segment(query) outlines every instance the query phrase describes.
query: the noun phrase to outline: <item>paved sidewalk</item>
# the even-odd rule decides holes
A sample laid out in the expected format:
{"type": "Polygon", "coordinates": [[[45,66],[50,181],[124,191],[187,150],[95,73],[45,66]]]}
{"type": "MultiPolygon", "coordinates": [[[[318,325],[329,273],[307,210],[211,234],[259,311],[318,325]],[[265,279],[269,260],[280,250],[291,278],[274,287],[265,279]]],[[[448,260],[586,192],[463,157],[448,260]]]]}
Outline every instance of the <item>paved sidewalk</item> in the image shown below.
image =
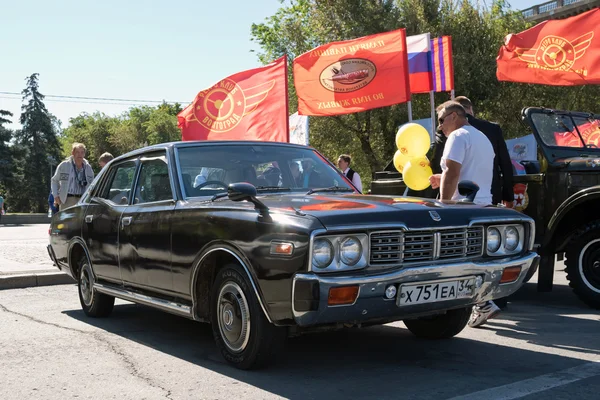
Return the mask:
{"type": "Polygon", "coordinates": [[[46,248],[48,241],[48,224],[32,224],[30,225],[0,225],[0,290],[6,289],[74,283],[74,280],[54,266],[48,255],[46,248]]]}

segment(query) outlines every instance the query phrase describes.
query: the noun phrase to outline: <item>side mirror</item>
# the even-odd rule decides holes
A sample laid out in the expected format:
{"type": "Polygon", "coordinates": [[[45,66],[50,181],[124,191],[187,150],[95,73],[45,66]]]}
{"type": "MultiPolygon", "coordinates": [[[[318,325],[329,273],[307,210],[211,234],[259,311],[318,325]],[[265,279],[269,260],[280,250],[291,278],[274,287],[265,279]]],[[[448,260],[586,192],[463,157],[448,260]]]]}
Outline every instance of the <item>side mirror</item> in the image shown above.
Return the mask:
{"type": "Polygon", "coordinates": [[[267,206],[256,198],[257,192],[256,187],[249,183],[241,182],[233,183],[228,186],[228,196],[230,200],[238,202],[241,201],[247,201],[252,202],[259,211],[263,214],[267,213],[269,210],[267,206]]]}
{"type": "Polygon", "coordinates": [[[466,200],[470,202],[474,202],[475,197],[480,188],[479,187],[475,182],[471,181],[463,180],[465,181],[460,181],[458,184],[458,190],[460,195],[465,196],[466,196],[466,200]]]}
{"type": "Polygon", "coordinates": [[[230,200],[235,201],[243,201],[245,200],[250,201],[252,197],[256,197],[257,193],[255,186],[251,184],[247,183],[233,183],[228,186],[228,196],[230,200]]]}

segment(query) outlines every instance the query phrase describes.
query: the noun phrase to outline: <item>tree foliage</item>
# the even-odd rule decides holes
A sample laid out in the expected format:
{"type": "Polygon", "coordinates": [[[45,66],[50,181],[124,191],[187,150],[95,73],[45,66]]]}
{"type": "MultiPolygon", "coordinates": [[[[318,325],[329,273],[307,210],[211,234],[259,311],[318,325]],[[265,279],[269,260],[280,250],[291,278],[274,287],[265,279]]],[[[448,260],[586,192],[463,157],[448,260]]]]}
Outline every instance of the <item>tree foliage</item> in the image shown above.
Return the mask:
{"type": "Polygon", "coordinates": [[[4,193],[13,182],[14,175],[13,170],[14,167],[13,162],[13,157],[11,148],[9,144],[12,138],[12,131],[3,126],[11,122],[6,118],[12,116],[11,112],[4,110],[0,110],[0,194],[4,193]]]}
{"type": "Polygon", "coordinates": [[[95,169],[98,169],[98,157],[105,152],[110,152],[114,157],[141,147],[161,143],[181,140],[181,132],[177,126],[177,115],[181,110],[181,105],[164,103],[156,107],[144,106],[132,108],[121,116],[113,117],[98,112],[91,114],[84,113],[70,120],[70,126],[64,130],[61,139],[64,157],[68,156],[71,152],[71,145],[75,142],[85,143],[87,150],[86,157],[95,169]]]}
{"type": "MultiPolygon", "coordinates": [[[[452,36],[456,95],[465,95],[473,101],[475,110],[481,117],[499,122],[508,138],[526,134],[525,129],[520,120],[520,111],[526,106],[541,106],[565,109],[593,111],[598,102],[598,87],[590,85],[581,87],[554,87],[515,83],[499,82],[496,77],[496,58],[507,34],[523,31],[531,25],[505,1],[497,0],[490,3],[461,0],[290,0],[282,3],[282,7],[263,23],[251,27],[252,40],[260,46],[259,58],[264,64],[287,53],[290,62],[297,56],[319,45],[402,28],[410,35],[429,32],[432,38],[444,35],[452,36]]],[[[394,138],[398,126],[408,121],[407,105],[396,105],[350,115],[331,117],[310,117],[310,143],[331,159],[336,159],[340,153],[348,152],[353,155],[353,164],[363,178],[363,186],[368,187],[371,173],[379,170],[390,161],[395,151],[394,138]]],[[[417,94],[412,97],[413,118],[428,118],[432,113],[428,94],[417,94]]],[[[296,112],[297,102],[290,70],[290,113],[296,112]]],[[[449,99],[450,93],[437,93],[434,100],[437,105],[449,99]]]]}
{"type": "Polygon", "coordinates": [[[39,92],[38,74],[34,73],[26,79],[26,88],[22,91],[23,99],[22,112],[20,118],[22,128],[14,133],[15,146],[13,158],[15,162],[14,175],[19,178],[17,184],[12,185],[10,192],[11,203],[14,207],[24,211],[37,212],[44,212],[47,208],[47,200],[50,187],[50,172],[51,164],[55,164],[60,154],[60,147],[57,136],[59,127],[56,119],[48,111],[43,101],[45,96],[39,92]]]}

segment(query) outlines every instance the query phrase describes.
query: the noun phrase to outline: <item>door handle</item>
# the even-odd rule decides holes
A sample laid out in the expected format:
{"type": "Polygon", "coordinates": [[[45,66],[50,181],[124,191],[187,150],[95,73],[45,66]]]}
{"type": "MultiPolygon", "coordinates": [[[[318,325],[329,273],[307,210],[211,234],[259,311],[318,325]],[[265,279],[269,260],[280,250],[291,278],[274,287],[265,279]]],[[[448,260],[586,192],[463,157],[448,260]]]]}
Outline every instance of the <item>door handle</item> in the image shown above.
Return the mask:
{"type": "Polygon", "coordinates": [[[92,223],[93,219],[93,215],[86,215],[85,218],[85,222],[88,223],[92,223]]]}
{"type": "Polygon", "coordinates": [[[132,221],[132,217],[123,217],[121,221],[123,227],[128,226],[130,225],[132,221]]]}

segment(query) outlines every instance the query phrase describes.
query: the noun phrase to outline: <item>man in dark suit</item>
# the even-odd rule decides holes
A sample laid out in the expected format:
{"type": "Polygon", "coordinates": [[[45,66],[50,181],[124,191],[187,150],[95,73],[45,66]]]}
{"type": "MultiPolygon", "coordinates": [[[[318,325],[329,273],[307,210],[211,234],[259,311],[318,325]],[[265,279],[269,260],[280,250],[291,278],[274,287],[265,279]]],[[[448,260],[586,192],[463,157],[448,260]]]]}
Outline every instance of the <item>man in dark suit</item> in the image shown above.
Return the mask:
{"type": "Polygon", "coordinates": [[[508,208],[512,208],[514,199],[513,182],[513,169],[511,161],[501,128],[498,124],[490,122],[474,117],[473,107],[471,102],[466,96],[459,96],[454,99],[462,105],[467,113],[467,119],[470,125],[471,125],[486,135],[492,144],[495,153],[494,166],[494,173],[492,183],[492,200],[493,204],[502,204],[508,208]]]}

